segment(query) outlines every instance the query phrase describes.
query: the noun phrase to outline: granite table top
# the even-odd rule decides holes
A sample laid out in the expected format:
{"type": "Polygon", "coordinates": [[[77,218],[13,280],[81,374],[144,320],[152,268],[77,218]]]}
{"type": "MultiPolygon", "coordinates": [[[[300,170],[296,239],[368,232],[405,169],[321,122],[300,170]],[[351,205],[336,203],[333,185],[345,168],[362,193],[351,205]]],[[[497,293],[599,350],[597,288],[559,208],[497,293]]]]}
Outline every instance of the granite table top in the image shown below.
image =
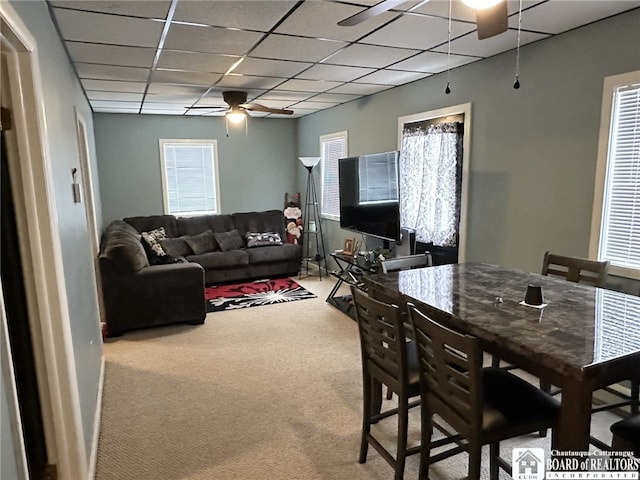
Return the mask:
{"type": "Polygon", "coordinates": [[[510,352],[514,357],[504,359],[518,364],[518,358],[526,369],[529,359],[536,359],[530,363],[537,367],[532,373],[542,376],[550,374],[549,380],[561,386],[559,378],[592,379],[594,388],[627,378],[632,364],[640,360],[640,297],[567,281],[563,279],[482,263],[463,263],[366,276],[364,280],[371,288],[377,288],[391,295],[399,293],[429,314],[429,309],[445,315],[451,327],[474,335],[481,339],[487,351],[510,352]],[[522,304],[528,284],[542,285],[545,308],[536,308],[522,304]]]}

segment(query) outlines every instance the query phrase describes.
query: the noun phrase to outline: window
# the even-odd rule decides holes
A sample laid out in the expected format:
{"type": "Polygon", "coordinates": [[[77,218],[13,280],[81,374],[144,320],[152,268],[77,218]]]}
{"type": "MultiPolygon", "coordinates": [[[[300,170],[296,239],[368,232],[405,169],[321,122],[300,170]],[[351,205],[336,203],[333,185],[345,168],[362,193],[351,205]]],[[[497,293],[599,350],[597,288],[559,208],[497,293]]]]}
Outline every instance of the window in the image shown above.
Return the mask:
{"type": "Polygon", "coordinates": [[[220,213],[219,188],[217,162],[217,146],[215,140],[170,140],[160,139],[160,151],[162,171],[164,212],[168,214],[172,214],[184,216],[208,213],[220,213]]]}
{"type": "Polygon", "coordinates": [[[398,189],[397,162],[394,154],[382,154],[365,156],[361,157],[358,163],[359,199],[359,204],[366,204],[396,202],[398,201],[398,189]]]}
{"type": "Polygon", "coordinates": [[[339,208],[339,180],[338,159],[347,157],[347,131],[320,136],[320,141],[321,162],[322,174],[322,188],[321,215],[327,218],[338,220],[340,215],[339,208]]]}
{"type": "Polygon", "coordinates": [[[610,273],[640,279],[640,71],[605,78],[602,111],[592,226],[590,250],[590,257],[611,261],[610,273]]]}

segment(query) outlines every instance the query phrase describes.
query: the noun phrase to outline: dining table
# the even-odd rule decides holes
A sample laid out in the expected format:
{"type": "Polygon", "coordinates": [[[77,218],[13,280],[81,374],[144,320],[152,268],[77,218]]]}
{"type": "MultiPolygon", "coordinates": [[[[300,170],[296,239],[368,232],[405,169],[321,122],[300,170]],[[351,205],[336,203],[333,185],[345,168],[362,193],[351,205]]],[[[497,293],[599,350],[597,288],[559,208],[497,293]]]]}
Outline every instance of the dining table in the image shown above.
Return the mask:
{"type": "Polygon", "coordinates": [[[478,337],[484,351],[561,388],[561,404],[558,424],[553,436],[553,449],[568,451],[585,451],[589,449],[592,397],[593,391],[635,377],[640,365],[640,297],[602,288],[570,282],[563,279],[480,262],[467,262],[371,275],[363,278],[367,287],[413,304],[426,315],[432,315],[452,329],[478,337]],[[542,286],[543,304],[534,307],[523,303],[529,285],[542,286]]]}

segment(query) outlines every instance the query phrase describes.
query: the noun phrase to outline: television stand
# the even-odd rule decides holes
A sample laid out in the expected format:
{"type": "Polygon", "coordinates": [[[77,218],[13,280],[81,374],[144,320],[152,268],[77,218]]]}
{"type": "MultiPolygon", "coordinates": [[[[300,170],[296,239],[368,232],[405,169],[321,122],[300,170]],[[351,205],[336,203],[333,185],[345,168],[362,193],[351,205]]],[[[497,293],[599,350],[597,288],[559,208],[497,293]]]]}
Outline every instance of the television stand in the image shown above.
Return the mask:
{"type": "Polygon", "coordinates": [[[332,271],[329,274],[338,280],[326,298],[326,302],[332,305],[355,320],[355,310],[352,301],[352,295],[344,295],[340,296],[336,294],[344,283],[354,286],[363,291],[366,291],[366,285],[361,281],[364,275],[372,274],[377,272],[377,266],[363,267],[358,265],[355,258],[341,253],[331,253],[330,255],[336,262],[338,266],[338,270],[332,271]]]}

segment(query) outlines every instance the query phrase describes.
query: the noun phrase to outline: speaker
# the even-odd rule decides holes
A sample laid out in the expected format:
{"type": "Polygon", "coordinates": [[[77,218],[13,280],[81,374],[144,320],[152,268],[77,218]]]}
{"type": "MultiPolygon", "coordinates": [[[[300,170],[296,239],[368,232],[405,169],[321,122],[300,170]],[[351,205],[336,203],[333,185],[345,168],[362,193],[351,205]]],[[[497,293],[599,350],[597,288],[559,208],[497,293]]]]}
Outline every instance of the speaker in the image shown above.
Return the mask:
{"type": "Polygon", "coordinates": [[[415,231],[411,229],[401,228],[401,241],[396,243],[395,254],[397,257],[410,255],[414,255],[416,251],[415,231]]]}

